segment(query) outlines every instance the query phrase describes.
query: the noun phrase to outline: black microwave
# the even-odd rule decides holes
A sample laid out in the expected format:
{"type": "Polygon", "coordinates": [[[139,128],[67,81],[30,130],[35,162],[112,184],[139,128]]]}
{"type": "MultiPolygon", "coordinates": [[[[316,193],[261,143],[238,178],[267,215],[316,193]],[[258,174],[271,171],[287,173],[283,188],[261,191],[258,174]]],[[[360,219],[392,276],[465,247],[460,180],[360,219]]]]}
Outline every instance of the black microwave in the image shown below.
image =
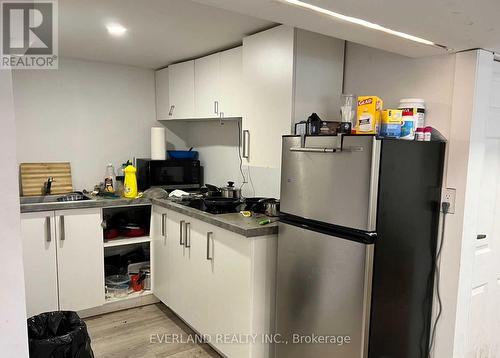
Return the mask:
{"type": "Polygon", "coordinates": [[[202,168],[198,160],[174,160],[170,159],[164,160],[136,159],[137,175],[138,190],[143,191],[152,187],[160,187],[167,190],[182,189],[182,190],[199,189],[203,183],[203,175],[202,168]]]}

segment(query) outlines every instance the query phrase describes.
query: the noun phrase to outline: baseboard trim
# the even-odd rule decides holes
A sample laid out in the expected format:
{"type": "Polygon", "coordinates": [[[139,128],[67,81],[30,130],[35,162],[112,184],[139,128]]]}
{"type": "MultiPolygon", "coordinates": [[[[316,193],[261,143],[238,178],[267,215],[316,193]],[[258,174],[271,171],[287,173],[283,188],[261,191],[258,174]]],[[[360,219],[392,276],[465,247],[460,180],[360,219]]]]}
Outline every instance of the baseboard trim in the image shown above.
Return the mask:
{"type": "Polygon", "coordinates": [[[152,294],[147,295],[135,298],[128,299],[121,301],[112,302],[106,303],[104,305],[84,310],[78,311],[79,316],[82,318],[87,318],[100,315],[123,310],[152,304],[160,302],[158,298],[152,294]]]}

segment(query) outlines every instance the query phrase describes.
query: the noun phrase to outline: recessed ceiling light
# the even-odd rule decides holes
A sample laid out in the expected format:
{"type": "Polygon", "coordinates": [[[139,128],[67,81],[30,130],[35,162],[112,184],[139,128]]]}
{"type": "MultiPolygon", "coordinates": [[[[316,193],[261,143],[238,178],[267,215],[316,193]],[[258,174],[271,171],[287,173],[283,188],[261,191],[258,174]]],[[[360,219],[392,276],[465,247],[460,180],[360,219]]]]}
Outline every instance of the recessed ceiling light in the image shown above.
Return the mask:
{"type": "Polygon", "coordinates": [[[107,24],[106,26],[108,33],[114,36],[121,36],[125,34],[127,30],[126,28],[119,24],[115,23],[109,23],[111,24],[107,24]]]}
{"type": "Polygon", "coordinates": [[[380,31],[396,36],[412,41],[428,45],[442,48],[447,49],[447,47],[442,45],[437,44],[431,41],[408,34],[387,28],[377,24],[368,21],[353,17],[334,12],[330,10],[311,4],[298,0],[275,0],[277,1],[286,3],[327,15],[334,18],[366,27],[371,29],[380,31]]]}

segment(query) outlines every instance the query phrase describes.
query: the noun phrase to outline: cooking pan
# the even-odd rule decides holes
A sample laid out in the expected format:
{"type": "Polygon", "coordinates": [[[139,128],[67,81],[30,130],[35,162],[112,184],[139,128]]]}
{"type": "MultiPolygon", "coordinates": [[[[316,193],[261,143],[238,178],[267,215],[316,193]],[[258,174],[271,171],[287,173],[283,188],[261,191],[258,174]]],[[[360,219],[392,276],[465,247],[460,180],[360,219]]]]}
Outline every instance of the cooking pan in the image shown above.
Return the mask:
{"type": "Polygon", "coordinates": [[[204,203],[208,210],[213,210],[217,211],[226,210],[235,210],[237,206],[241,204],[240,200],[238,199],[230,198],[214,197],[210,197],[212,198],[205,198],[203,199],[204,203]]]}
{"type": "Polygon", "coordinates": [[[245,198],[244,200],[245,206],[245,210],[254,211],[252,212],[260,213],[264,213],[266,208],[266,203],[270,201],[275,201],[275,199],[273,198],[259,197],[255,197],[251,198],[245,198]]]}
{"type": "Polygon", "coordinates": [[[202,188],[202,192],[204,196],[211,198],[212,197],[221,197],[221,192],[219,187],[209,184],[205,184],[205,188],[202,188]]]}

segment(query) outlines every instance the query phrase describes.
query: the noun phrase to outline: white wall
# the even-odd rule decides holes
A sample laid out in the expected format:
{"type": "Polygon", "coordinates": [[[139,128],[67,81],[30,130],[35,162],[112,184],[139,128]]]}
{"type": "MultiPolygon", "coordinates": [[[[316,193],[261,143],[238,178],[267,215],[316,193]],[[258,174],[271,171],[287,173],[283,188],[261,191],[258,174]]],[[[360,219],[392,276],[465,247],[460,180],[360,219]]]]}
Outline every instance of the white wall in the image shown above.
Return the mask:
{"type": "MultiPolygon", "coordinates": [[[[109,161],[117,168],[123,162],[134,157],[150,157],[150,127],[162,125],[155,118],[155,84],[153,71],[133,67],[62,58],[57,71],[17,71],[14,75],[14,95],[18,131],[17,140],[18,162],[70,161],[72,166],[73,182],[75,189],[89,189],[102,180],[106,165],[109,161]]],[[[241,185],[242,179],[239,169],[237,122],[228,120],[221,126],[218,121],[210,122],[162,122],[167,129],[167,149],[185,149],[191,146],[200,151],[200,160],[205,168],[205,182],[223,186],[229,179],[241,185]]],[[[254,177],[257,194],[278,196],[279,175],[265,173],[261,176],[257,167],[254,177]]],[[[254,194],[249,183],[247,195],[254,194]]]]}
{"type": "MultiPolygon", "coordinates": [[[[155,88],[154,71],[132,67],[61,58],[59,64],[59,70],[41,71],[18,71],[14,73],[14,99],[18,131],[17,140],[18,162],[37,162],[70,161],[72,166],[73,185],[75,189],[92,189],[94,185],[102,181],[107,163],[113,163],[116,167],[128,159],[150,156],[150,127],[158,124],[155,119],[155,88]]],[[[171,135],[171,141],[176,139],[171,135]]]]}
{"type": "MultiPolygon", "coordinates": [[[[345,92],[352,92],[359,95],[376,94],[384,99],[386,107],[395,107],[401,97],[420,97],[425,99],[428,107],[427,116],[428,124],[438,129],[448,139],[443,186],[457,189],[455,213],[447,216],[441,260],[440,289],[443,305],[443,312],[437,328],[433,357],[440,358],[484,357],[495,356],[498,344],[490,334],[499,323],[487,319],[481,320],[481,314],[486,318],[490,299],[496,300],[497,285],[484,290],[482,302],[477,293],[472,292],[474,280],[479,281],[482,267],[475,268],[474,263],[482,252],[494,252],[497,243],[490,242],[491,248],[476,251],[476,235],[488,231],[478,224],[486,219],[477,216],[483,206],[480,201],[485,189],[494,194],[486,195],[491,202],[494,197],[496,183],[487,188],[482,180],[482,167],[486,153],[485,137],[499,125],[494,121],[486,122],[489,115],[492,77],[491,71],[493,55],[485,51],[472,51],[436,57],[412,59],[356,44],[348,43],[346,55],[345,92]]],[[[498,154],[487,152],[488,157],[498,158],[498,154]]]]}
{"type": "MultiPolygon", "coordinates": [[[[218,120],[212,121],[161,121],[163,125],[168,128],[167,139],[167,148],[172,149],[187,149],[192,146],[199,154],[199,160],[204,169],[204,182],[218,186],[225,186],[228,180],[235,182],[235,186],[240,187],[243,183],[243,178],[240,169],[240,160],[238,154],[238,120],[224,120],[222,126],[218,120]]],[[[249,197],[256,196],[279,197],[280,177],[280,168],[248,167],[244,159],[242,169],[247,182],[242,189],[242,195],[249,197]]]]}
{"type": "Polygon", "coordinates": [[[494,86],[493,54],[486,51],[477,50],[457,54],[454,98],[447,182],[447,186],[457,186],[457,215],[449,216],[450,222],[446,225],[445,242],[445,250],[442,262],[446,269],[442,276],[446,285],[443,290],[449,302],[444,313],[451,319],[445,319],[437,337],[438,341],[448,343],[437,347],[435,357],[497,357],[499,352],[498,335],[498,299],[499,293],[498,282],[498,236],[494,219],[495,206],[498,202],[498,164],[500,156],[498,149],[498,100],[498,85],[494,86]],[[478,234],[487,234],[487,238],[480,241],[476,239],[478,234]]]}
{"type": "Polygon", "coordinates": [[[427,105],[426,122],[440,131],[448,139],[443,187],[457,188],[456,213],[447,217],[441,261],[440,290],[443,303],[443,313],[438,325],[433,357],[439,358],[466,357],[461,353],[465,338],[457,326],[463,324],[467,314],[460,309],[459,294],[462,248],[462,240],[467,231],[468,222],[465,217],[466,205],[465,195],[467,187],[470,137],[469,132],[473,115],[473,104],[476,70],[476,56],[475,52],[414,59],[359,45],[348,42],[346,57],[344,91],[361,95],[379,95],[384,101],[384,107],[389,108],[397,106],[400,99],[406,97],[417,97],[425,99],[427,105]]]}
{"type": "Polygon", "coordinates": [[[238,139],[239,133],[236,119],[228,121],[224,121],[222,126],[219,121],[190,123],[189,132],[186,142],[200,152],[200,161],[204,168],[204,182],[219,186],[224,186],[229,181],[234,181],[237,186],[241,185],[242,179],[239,169],[240,163],[238,153],[238,139]]]}
{"type": "Polygon", "coordinates": [[[0,178],[0,186],[2,190],[2,205],[0,205],[0,227],[2,227],[2,248],[0,252],[0,270],[2,274],[2,288],[0,292],[0,350],[2,357],[28,357],[25,299],[24,274],[22,259],[22,247],[20,237],[20,219],[19,208],[18,173],[16,157],[16,142],[11,73],[6,70],[0,70],[0,122],[2,126],[0,132],[0,147],[2,171],[0,178]]]}
{"type": "Polygon", "coordinates": [[[383,99],[385,108],[397,108],[400,98],[424,98],[427,106],[426,119],[428,124],[438,129],[446,137],[450,131],[451,108],[453,89],[455,55],[449,55],[421,58],[411,58],[353,43],[348,42],[345,55],[344,93],[352,93],[358,95],[377,95],[383,99]]]}

